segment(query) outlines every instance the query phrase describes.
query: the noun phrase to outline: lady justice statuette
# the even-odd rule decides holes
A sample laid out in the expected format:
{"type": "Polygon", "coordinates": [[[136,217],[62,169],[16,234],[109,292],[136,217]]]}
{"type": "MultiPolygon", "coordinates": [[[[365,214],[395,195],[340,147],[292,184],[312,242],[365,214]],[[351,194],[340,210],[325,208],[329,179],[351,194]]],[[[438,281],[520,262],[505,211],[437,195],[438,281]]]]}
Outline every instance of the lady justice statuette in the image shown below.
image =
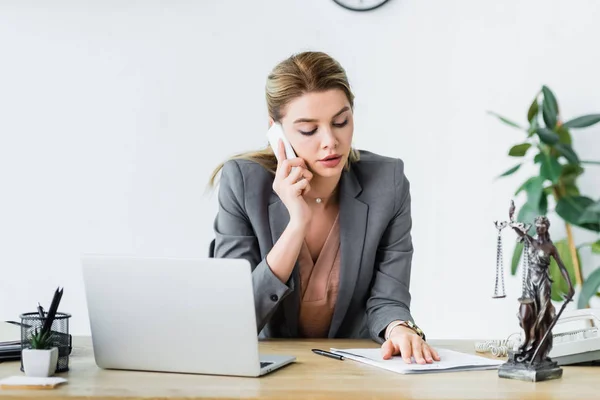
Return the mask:
{"type": "Polygon", "coordinates": [[[499,368],[499,376],[503,378],[516,379],[530,381],[540,381],[561,378],[562,370],[557,363],[551,360],[548,355],[552,347],[552,329],[568,303],[573,299],[574,289],[567,271],[549,235],[550,221],[544,216],[538,216],[534,221],[536,232],[535,238],[527,234],[532,225],[514,220],[515,203],[511,201],[509,212],[510,222],[494,222],[498,232],[497,241],[497,259],[494,298],[506,298],[504,288],[502,246],[501,230],[507,226],[511,227],[518,235],[517,241],[523,243],[522,275],[522,294],[518,300],[520,304],[518,315],[520,326],[523,330],[524,338],[518,349],[508,352],[508,361],[499,368]],[[551,281],[549,273],[551,258],[555,259],[562,275],[569,285],[569,292],[564,297],[564,301],[557,315],[551,300],[551,281]]]}

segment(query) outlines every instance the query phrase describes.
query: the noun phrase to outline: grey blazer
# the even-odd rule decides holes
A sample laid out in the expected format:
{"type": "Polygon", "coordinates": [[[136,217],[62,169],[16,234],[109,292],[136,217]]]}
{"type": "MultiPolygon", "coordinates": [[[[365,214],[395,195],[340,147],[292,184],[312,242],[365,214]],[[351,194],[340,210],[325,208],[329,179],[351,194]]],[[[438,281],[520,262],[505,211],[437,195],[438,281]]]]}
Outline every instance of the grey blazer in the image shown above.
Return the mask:
{"type": "MultiPolygon", "coordinates": [[[[341,263],[339,291],[328,335],[329,338],[370,338],[382,344],[386,326],[394,320],[413,320],[410,313],[410,298],[409,287],[413,249],[411,234],[412,227],[409,183],[405,175],[403,162],[399,159],[388,158],[365,151],[360,151],[360,161],[354,163],[349,171],[344,170],[340,181],[339,196],[339,209],[341,263]]],[[[214,222],[215,240],[215,258],[244,258],[251,263],[258,333],[261,338],[278,337],[291,338],[298,337],[299,295],[299,268],[297,263],[288,282],[283,283],[273,274],[266,261],[266,256],[283,232],[290,220],[287,208],[272,189],[274,175],[255,162],[244,160],[228,160],[222,171],[218,198],[219,208],[214,222]]]]}

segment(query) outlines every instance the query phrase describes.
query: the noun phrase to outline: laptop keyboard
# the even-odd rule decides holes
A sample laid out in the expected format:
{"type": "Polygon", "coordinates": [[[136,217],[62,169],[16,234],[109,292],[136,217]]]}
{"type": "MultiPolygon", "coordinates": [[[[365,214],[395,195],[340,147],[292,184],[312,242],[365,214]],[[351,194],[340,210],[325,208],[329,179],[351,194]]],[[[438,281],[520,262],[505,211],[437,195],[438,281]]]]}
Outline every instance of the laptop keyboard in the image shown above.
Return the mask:
{"type": "Polygon", "coordinates": [[[273,364],[273,362],[260,362],[260,367],[261,369],[268,366],[273,364]]]}

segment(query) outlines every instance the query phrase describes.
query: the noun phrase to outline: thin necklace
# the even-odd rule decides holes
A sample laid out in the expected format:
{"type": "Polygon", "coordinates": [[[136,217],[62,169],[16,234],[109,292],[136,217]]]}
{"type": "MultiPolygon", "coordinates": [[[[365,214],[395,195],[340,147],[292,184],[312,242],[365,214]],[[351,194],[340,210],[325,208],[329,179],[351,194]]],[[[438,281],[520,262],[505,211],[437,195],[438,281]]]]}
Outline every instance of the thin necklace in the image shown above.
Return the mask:
{"type": "MultiPolygon", "coordinates": [[[[319,204],[323,202],[323,198],[321,197],[316,197],[315,200],[316,203],[319,204]]],[[[337,190],[339,189],[336,188],[333,193],[329,197],[335,196],[337,194],[337,190]]]]}

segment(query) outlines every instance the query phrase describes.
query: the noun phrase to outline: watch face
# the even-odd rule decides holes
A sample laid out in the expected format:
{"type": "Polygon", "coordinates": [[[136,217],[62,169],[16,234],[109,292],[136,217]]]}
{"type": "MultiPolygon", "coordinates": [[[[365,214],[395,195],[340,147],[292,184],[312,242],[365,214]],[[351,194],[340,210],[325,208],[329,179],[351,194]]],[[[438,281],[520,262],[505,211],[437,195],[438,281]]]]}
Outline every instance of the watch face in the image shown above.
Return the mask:
{"type": "Polygon", "coordinates": [[[334,2],[341,6],[350,10],[357,11],[366,11],[374,9],[379,7],[389,0],[334,0],[334,2]]]}

